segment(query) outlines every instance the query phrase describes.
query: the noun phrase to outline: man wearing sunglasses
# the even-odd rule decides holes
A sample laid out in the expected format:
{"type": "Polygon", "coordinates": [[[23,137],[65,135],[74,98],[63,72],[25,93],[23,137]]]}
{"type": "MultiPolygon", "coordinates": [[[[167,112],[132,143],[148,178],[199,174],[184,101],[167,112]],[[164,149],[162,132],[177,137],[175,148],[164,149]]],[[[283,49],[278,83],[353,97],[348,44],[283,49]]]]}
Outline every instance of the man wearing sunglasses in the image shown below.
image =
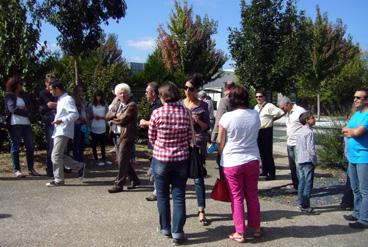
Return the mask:
{"type": "Polygon", "coordinates": [[[287,149],[289,166],[291,173],[291,177],[294,189],[297,190],[298,188],[298,180],[296,167],[295,156],[295,150],[297,133],[299,129],[303,127],[299,120],[300,115],[306,111],[304,108],[293,103],[291,101],[288,97],[283,97],[279,103],[279,108],[286,113],[286,121],[287,143],[287,149]]]}
{"type": "Polygon", "coordinates": [[[259,114],[261,124],[257,140],[261,158],[262,164],[262,171],[261,176],[266,176],[266,180],[276,180],[276,172],[275,165],[273,157],[273,122],[280,118],[285,114],[282,110],[271,103],[268,103],[266,100],[265,94],[263,90],[256,90],[256,98],[257,104],[254,108],[259,114]]]}

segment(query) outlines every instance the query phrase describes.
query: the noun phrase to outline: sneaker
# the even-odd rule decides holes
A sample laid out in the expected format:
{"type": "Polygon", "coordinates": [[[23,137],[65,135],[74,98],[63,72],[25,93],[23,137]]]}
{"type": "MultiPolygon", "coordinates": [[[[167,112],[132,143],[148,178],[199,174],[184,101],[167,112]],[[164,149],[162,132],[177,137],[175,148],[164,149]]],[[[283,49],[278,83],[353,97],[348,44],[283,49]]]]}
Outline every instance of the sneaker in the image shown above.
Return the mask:
{"type": "Polygon", "coordinates": [[[149,196],[145,198],[147,201],[157,201],[157,196],[152,194],[152,195],[149,196]]]}
{"type": "Polygon", "coordinates": [[[97,161],[96,165],[99,166],[104,166],[107,164],[103,161],[97,161]]]}
{"type": "Polygon", "coordinates": [[[352,215],[343,215],[344,219],[348,221],[356,221],[359,220],[352,215]]]}
{"type": "Polygon", "coordinates": [[[36,170],[32,169],[30,170],[29,171],[29,175],[34,176],[40,176],[40,175],[36,170]]]}
{"type": "Polygon", "coordinates": [[[56,187],[64,185],[64,182],[57,182],[54,180],[52,181],[51,181],[47,183],[46,184],[47,187],[56,187]]]}
{"type": "Polygon", "coordinates": [[[184,244],[186,239],[182,238],[178,239],[173,238],[172,243],[174,246],[183,245],[184,244]]]}
{"type": "Polygon", "coordinates": [[[311,214],[314,213],[314,209],[311,207],[307,208],[302,208],[299,210],[303,213],[311,214]]]}
{"type": "Polygon", "coordinates": [[[356,222],[352,223],[349,223],[349,227],[356,229],[368,229],[368,225],[360,223],[361,222],[356,222]]]}
{"type": "Polygon", "coordinates": [[[112,162],[110,161],[105,161],[105,164],[108,165],[112,165],[112,162]]]}
{"type": "Polygon", "coordinates": [[[18,171],[15,171],[14,176],[15,174],[15,177],[19,178],[23,178],[26,176],[20,172],[22,171],[16,170],[18,171]]]}

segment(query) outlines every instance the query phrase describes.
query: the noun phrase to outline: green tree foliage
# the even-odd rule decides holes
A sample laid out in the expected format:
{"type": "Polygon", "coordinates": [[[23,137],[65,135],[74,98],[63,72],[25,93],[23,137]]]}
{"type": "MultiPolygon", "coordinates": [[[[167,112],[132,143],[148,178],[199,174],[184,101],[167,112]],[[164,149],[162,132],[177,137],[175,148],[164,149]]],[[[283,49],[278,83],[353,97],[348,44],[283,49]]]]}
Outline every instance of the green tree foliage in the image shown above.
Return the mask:
{"type": "Polygon", "coordinates": [[[308,39],[307,22],[303,12],[297,12],[294,0],[253,0],[249,6],[243,0],[241,3],[241,28],[231,28],[228,41],[231,54],[235,62],[236,70],[236,74],[240,81],[255,88],[265,88],[272,91],[288,93],[295,88],[294,83],[298,74],[302,71],[306,53],[306,49],[304,45],[305,40],[308,39]]]}
{"type": "Polygon", "coordinates": [[[170,72],[165,65],[164,61],[163,56],[160,49],[156,48],[154,52],[150,54],[144,67],[144,71],[145,79],[147,82],[151,81],[155,81],[159,83],[163,82],[167,80],[173,80],[172,76],[170,72]]]}
{"type": "Polygon", "coordinates": [[[159,34],[158,39],[158,46],[162,53],[166,66],[174,75],[178,83],[186,77],[194,73],[201,73],[205,81],[208,81],[216,75],[226,61],[226,57],[223,52],[215,48],[215,41],[211,38],[217,31],[217,22],[210,20],[207,15],[203,19],[197,14],[193,20],[193,9],[191,5],[190,8],[185,0],[183,6],[177,1],[175,1],[175,8],[172,12],[169,22],[167,32],[162,25],[158,29],[159,34]]]}
{"type": "Polygon", "coordinates": [[[81,56],[99,47],[99,41],[102,35],[101,23],[108,23],[108,19],[118,20],[125,16],[127,6],[124,0],[97,1],[93,0],[76,1],[64,0],[44,0],[38,9],[38,14],[57,28],[60,33],[57,39],[60,46],[64,52],[73,58],[75,72],[75,82],[78,83],[79,77],[78,63],[81,56]]]}

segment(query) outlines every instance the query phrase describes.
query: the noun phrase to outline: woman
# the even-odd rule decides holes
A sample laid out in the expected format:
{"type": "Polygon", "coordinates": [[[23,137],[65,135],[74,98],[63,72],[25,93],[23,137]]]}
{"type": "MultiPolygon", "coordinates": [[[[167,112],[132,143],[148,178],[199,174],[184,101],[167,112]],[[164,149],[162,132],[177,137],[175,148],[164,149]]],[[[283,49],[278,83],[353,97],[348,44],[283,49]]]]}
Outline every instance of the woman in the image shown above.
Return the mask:
{"type": "Polygon", "coordinates": [[[107,191],[110,193],[115,193],[122,192],[128,175],[132,183],[133,184],[127,188],[132,189],[141,183],[132,166],[130,159],[137,134],[137,119],[138,109],[136,103],[130,99],[131,88],[126,83],[120,83],[115,88],[115,93],[116,97],[113,102],[111,107],[106,116],[106,120],[110,121],[110,123],[116,126],[120,135],[116,147],[117,152],[116,152],[119,170],[113,187],[107,191]]]}
{"type": "Polygon", "coordinates": [[[105,102],[105,100],[102,91],[96,91],[93,97],[93,101],[89,108],[89,113],[91,124],[91,137],[92,139],[91,144],[94,158],[98,166],[103,166],[112,163],[106,160],[105,148],[106,132],[106,122],[105,117],[108,111],[108,107],[105,102]],[[97,152],[97,147],[98,143],[100,145],[102,158],[99,162],[97,152]]]}
{"type": "Polygon", "coordinates": [[[32,104],[30,98],[24,93],[23,88],[23,82],[19,76],[13,76],[6,82],[5,106],[8,113],[7,124],[9,128],[10,139],[11,143],[11,156],[14,173],[15,176],[19,178],[25,175],[21,172],[21,168],[19,160],[19,148],[22,138],[26,148],[26,156],[29,175],[36,176],[40,175],[35,171],[34,166],[34,154],[33,137],[31,125],[29,118],[29,116],[32,111],[32,104]]]}
{"type": "Polygon", "coordinates": [[[245,237],[246,228],[244,222],[244,199],[246,200],[248,215],[248,225],[255,229],[254,237],[261,237],[260,218],[260,208],[258,196],[259,162],[260,157],[257,143],[258,131],[260,125],[260,121],[258,112],[249,108],[249,97],[245,88],[240,86],[235,86],[231,91],[229,95],[229,102],[230,106],[233,111],[225,113],[220,120],[219,124],[218,143],[218,149],[221,156],[221,163],[226,181],[228,185],[231,199],[231,206],[235,228],[235,232],[229,235],[229,238],[238,242],[245,242],[245,237]]]}
{"type": "Polygon", "coordinates": [[[173,244],[180,244],[184,242],[185,238],[183,229],[186,219],[185,196],[188,169],[189,145],[191,138],[190,115],[180,101],[180,94],[178,88],[171,81],[162,85],[159,89],[159,95],[162,102],[163,106],[153,111],[150,119],[148,135],[150,144],[153,146],[153,151],[152,166],[157,193],[157,203],[159,215],[160,227],[160,233],[168,237],[173,237],[173,244]],[[170,201],[170,184],[173,201],[173,221],[171,225],[170,201]]]}
{"type": "Polygon", "coordinates": [[[75,121],[75,125],[73,143],[73,158],[79,162],[83,162],[84,160],[85,139],[86,131],[88,128],[88,122],[89,124],[87,113],[87,102],[83,99],[84,95],[84,91],[82,86],[79,85],[74,88],[73,93],[73,97],[75,101],[77,109],[78,109],[79,117],[77,121],[75,121]]]}
{"type": "MultiPolygon", "coordinates": [[[[184,89],[186,98],[183,100],[183,104],[191,113],[192,121],[195,133],[195,137],[196,145],[200,148],[203,159],[203,165],[204,165],[207,153],[206,140],[206,134],[210,126],[210,121],[207,103],[198,99],[197,94],[199,89],[202,85],[202,77],[198,74],[194,74],[190,79],[186,81],[184,89]]],[[[205,189],[204,178],[194,179],[195,188],[197,200],[198,212],[198,216],[200,223],[206,226],[210,223],[209,222],[205,215],[205,209],[206,205],[205,196],[205,189]]]]}

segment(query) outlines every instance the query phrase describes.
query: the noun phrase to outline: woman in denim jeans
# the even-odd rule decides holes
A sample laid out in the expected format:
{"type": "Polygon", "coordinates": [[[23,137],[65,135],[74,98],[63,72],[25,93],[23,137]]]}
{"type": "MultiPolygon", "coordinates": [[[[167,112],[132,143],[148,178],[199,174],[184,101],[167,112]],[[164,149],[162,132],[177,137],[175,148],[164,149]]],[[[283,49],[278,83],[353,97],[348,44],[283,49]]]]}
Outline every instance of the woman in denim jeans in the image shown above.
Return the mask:
{"type": "Polygon", "coordinates": [[[11,144],[11,156],[13,167],[14,173],[16,177],[23,177],[25,176],[21,173],[21,169],[19,159],[19,146],[23,138],[26,149],[26,156],[29,175],[36,176],[40,176],[34,169],[34,151],[32,131],[31,124],[29,119],[29,115],[32,110],[32,105],[31,101],[23,91],[23,82],[20,77],[16,76],[12,76],[6,83],[5,106],[6,110],[8,114],[7,122],[9,129],[11,144]]]}
{"type": "Polygon", "coordinates": [[[150,119],[148,135],[150,143],[153,147],[152,167],[156,185],[157,195],[157,204],[158,208],[161,234],[168,237],[173,237],[173,243],[177,245],[183,243],[185,239],[183,228],[186,220],[185,195],[188,169],[189,145],[191,138],[190,113],[185,108],[180,101],[180,94],[178,89],[174,83],[168,82],[159,88],[159,95],[162,102],[163,106],[153,111],[150,119]],[[173,201],[173,219],[171,225],[170,200],[170,184],[173,201]]]}
{"type": "MultiPolygon", "coordinates": [[[[204,101],[200,101],[197,96],[199,89],[202,85],[202,78],[200,74],[193,74],[186,82],[184,88],[186,97],[183,101],[183,105],[191,112],[192,120],[195,133],[195,137],[196,145],[200,148],[203,159],[203,165],[204,165],[207,153],[207,146],[206,135],[207,131],[210,127],[210,120],[209,116],[208,105],[204,101]]],[[[199,222],[205,226],[209,225],[209,222],[205,215],[205,209],[206,205],[205,196],[205,189],[204,178],[194,179],[195,191],[196,191],[198,214],[199,222]]]]}

